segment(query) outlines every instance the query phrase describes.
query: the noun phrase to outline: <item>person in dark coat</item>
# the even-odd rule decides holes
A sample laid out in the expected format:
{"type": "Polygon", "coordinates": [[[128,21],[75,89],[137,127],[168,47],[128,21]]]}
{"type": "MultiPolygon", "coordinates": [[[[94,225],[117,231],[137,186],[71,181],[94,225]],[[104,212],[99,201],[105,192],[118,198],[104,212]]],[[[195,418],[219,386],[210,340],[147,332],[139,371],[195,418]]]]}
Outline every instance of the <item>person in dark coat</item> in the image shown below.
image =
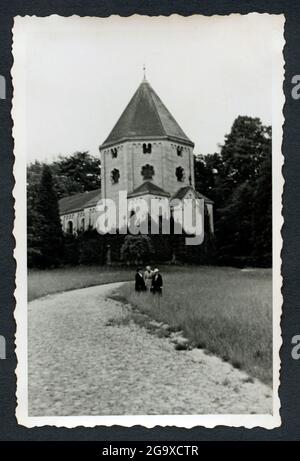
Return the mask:
{"type": "Polygon", "coordinates": [[[160,270],[156,268],[153,273],[152,282],[152,288],[151,290],[153,294],[157,294],[156,293],[161,295],[162,294],[162,290],[163,282],[162,277],[159,271],[160,270]]]}
{"type": "Polygon", "coordinates": [[[143,274],[142,269],[138,268],[136,271],[135,280],[135,291],[138,292],[146,291],[146,287],[143,274]]]}

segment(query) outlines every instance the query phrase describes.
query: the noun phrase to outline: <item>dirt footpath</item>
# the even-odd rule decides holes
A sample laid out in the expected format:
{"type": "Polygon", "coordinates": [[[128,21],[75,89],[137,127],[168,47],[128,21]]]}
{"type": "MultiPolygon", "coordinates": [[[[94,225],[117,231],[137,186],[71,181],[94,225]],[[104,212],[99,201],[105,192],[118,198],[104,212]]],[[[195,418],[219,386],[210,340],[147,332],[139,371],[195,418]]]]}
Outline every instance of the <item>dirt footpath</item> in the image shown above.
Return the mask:
{"type": "Polygon", "coordinates": [[[138,414],[248,414],[253,413],[264,414],[272,412],[272,389],[256,380],[252,380],[244,373],[235,369],[229,364],[200,350],[175,350],[174,345],[168,338],[159,338],[132,322],[128,324],[114,324],[114,320],[126,315],[126,310],[121,304],[105,297],[120,284],[114,284],[100,286],[71,291],[35,300],[29,303],[29,416],[105,415],[138,414]]]}

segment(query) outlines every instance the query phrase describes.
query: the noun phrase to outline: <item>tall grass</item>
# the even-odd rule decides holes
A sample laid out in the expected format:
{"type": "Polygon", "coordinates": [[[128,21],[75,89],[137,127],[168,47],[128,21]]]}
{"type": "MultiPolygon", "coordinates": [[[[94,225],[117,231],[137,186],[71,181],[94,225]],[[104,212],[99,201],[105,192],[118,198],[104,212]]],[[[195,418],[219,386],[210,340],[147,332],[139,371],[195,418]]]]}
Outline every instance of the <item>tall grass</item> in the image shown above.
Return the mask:
{"type": "Polygon", "coordinates": [[[183,269],[180,273],[166,273],[164,279],[163,297],[154,296],[150,293],[140,295],[134,292],[132,284],[124,284],[118,291],[120,295],[142,311],[147,313],[157,320],[168,323],[172,328],[182,330],[187,338],[197,347],[204,348],[230,362],[235,366],[243,369],[253,376],[268,384],[272,383],[272,292],[271,271],[261,269],[248,272],[229,268],[215,268],[192,267],[183,269]]]}

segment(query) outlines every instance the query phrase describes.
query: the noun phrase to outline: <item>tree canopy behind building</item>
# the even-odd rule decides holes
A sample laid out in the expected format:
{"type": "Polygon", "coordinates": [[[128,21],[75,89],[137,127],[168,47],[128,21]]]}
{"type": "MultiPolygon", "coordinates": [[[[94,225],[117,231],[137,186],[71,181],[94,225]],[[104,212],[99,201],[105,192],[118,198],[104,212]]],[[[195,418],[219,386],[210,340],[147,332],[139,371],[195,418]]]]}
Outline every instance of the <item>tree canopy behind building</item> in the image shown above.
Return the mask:
{"type": "Polygon", "coordinates": [[[240,115],[234,122],[230,133],[225,136],[225,141],[221,148],[220,154],[216,154],[196,157],[195,162],[195,171],[196,189],[209,196],[215,203],[215,230],[218,249],[218,261],[227,264],[248,264],[271,265],[272,253],[272,150],[271,127],[262,125],[260,119],[240,115]]]}
{"type": "MultiPolygon", "coordinates": [[[[70,156],[64,156],[60,155],[58,159],[48,164],[52,174],[53,179],[53,183],[58,199],[78,193],[94,190],[100,188],[101,184],[100,177],[101,173],[100,166],[100,160],[87,152],[77,152],[70,156]]],[[[36,191],[36,184],[39,184],[44,163],[36,161],[27,167],[27,176],[28,192],[34,194],[36,191]]]]}

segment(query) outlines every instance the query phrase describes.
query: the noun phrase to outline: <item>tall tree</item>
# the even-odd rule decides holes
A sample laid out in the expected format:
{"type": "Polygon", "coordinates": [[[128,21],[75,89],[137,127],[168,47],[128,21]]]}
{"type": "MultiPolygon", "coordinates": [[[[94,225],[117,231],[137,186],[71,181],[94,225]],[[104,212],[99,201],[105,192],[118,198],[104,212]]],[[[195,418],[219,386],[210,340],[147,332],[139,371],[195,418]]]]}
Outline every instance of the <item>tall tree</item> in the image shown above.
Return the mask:
{"type": "MultiPolygon", "coordinates": [[[[101,187],[100,176],[101,172],[100,167],[100,160],[86,152],[77,152],[69,157],[59,156],[57,160],[49,164],[52,173],[54,188],[59,198],[87,191],[91,191],[101,187]]],[[[28,192],[30,196],[36,195],[37,189],[37,184],[39,184],[43,167],[43,163],[37,161],[27,166],[27,174],[28,192]]]]}
{"type": "Polygon", "coordinates": [[[218,200],[219,190],[218,184],[220,177],[221,179],[224,175],[223,171],[224,169],[223,161],[221,155],[217,153],[212,154],[194,156],[194,161],[195,183],[195,189],[208,197],[214,201],[218,200]]]}
{"type": "Polygon", "coordinates": [[[272,259],[272,168],[271,147],[265,152],[265,158],[260,167],[260,174],[256,181],[253,200],[253,228],[252,237],[253,255],[256,260],[260,260],[264,264],[271,265],[272,259]]]}
{"type": "Polygon", "coordinates": [[[27,169],[27,250],[28,266],[32,267],[36,266],[41,255],[38,237],[36,233],[36,230],[39,224],[39,216],[36,209],[38,195],[43,165],[43,164],[37,161],[30,165],[27,169]]]}
{"type": "Polygon", "coordinates": [[[87,152],[77,152],[72,155],[73,156],[67,157],[60,156],[57,161],[53,162],[51,166],[52,171],[55,178],[57,194],[59,198],[77,193],[94,190],[101,187],[100,178],[100,160],[94,157],[87,152]]]}
{"type": "Polygon", "coordinates": [[[63,246],[63,236],[59,213],[57,196],[53,186],[52,176],[50,167],[44,164],[43,168],[38,193],[36,200],[35,212],[36,214],[35,230],[34,234],[37,265],[42,268],[58,266],[61,262],[63,246]]]}
{"type": "Polygon", "coordinates": [[[271,202],[272,198],[271,189],[271,128],[264,126],[258,118],[244,117],[240,116],[235,120],[230,133],[226,137],[220,153],[223,167],[218,179],[218,201],[216,205],[216,233],[219,244],[220,255],[226,261],[233,260],[239,258],[251,261],[251,258],[258,258],[260,263],[263,258],[258,249],[265,248],[267,253],[271,242],[271,202]],[[258,195],[258,186],[260,191],[258,195]]]}

